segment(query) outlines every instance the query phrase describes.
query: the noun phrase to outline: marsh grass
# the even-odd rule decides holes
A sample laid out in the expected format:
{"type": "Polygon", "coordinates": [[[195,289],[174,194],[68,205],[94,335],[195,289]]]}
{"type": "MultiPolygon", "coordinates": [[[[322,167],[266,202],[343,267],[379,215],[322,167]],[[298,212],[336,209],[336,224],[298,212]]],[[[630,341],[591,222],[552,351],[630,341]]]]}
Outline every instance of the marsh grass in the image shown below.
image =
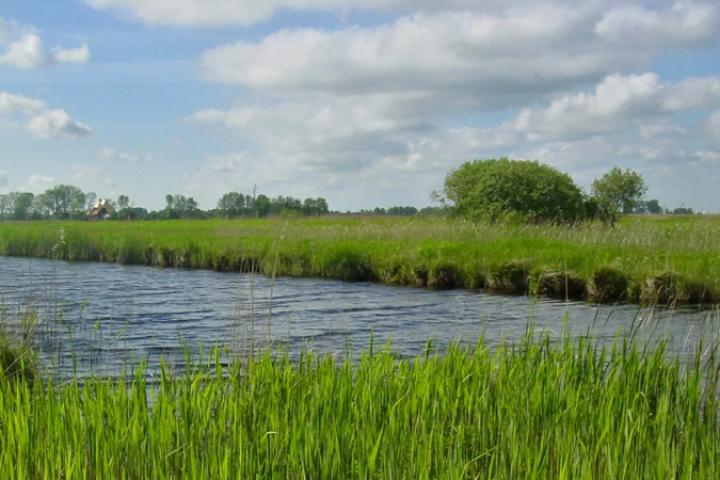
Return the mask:
{"type": "Polygon", "coordinates": [[[520,341],[490,349],[482,339],[473,348],[454,345],[440,355],[429,351],[413,359],[398,359],[387,346],[377,352],[372,345],[360,357],[305,353],[294,361],[281,351],[268,351],[227,363],[221,349],[179,373],[165,365],[151,383],[140,367],[131,381],[99,379],[64,383],[12,381],[0,375],[0,476],[7,478],[502,478],[717,478],[720,473],[720,424],[718,420],[718,365],[716,349],[699,346],[693,361],[684,366],[666,355],[664,342],[648,345],[620,336],[610,347],[588,338],[553,340],[530,332],[520,341]]]}
{"type": "Polygon", "coordinates": [[[720,303],[720,217],[627,217],[616,228],[594,223],[573,226],[529,225],[525,226],[476,224],[459,220],[439,218],[407,218],[339,217],[282,219],[136,222],[33,222],[0,224],[0,254],[43,257],[70,260],[85,260],[245,272],[258,271],[268,275],[321,277],[354,281],[371,281],[442,289],[457,288],[482,288],[505,293],[538,294],[611,303],[619,302],[675,305],[720,303]]]}

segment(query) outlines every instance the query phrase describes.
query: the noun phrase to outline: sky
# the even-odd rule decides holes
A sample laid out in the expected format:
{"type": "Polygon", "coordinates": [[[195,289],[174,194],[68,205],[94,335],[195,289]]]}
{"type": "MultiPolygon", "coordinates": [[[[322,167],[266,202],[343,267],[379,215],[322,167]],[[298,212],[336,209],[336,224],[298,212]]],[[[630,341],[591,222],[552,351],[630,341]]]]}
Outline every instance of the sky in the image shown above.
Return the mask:
{"type": "Polygon", "coordinates": [[[720,212],[720,1],[560,0],[55,0],[1,0],[0,5],[0,192],[27,191],[38,193],[63,182],[107,198],[127,193],[133,205],[161,209],[167,192],[195,197],[201,208],[213,208],[223,192],[236,191],[300,197],[325,197],[333,210],[351,210],[398,205],[429,206],[431,191],[441,189],[447,173],[468,160],[505,157],[538,160],[567,173],[583,188],[614,166],[636,170],[646,178],[649,198],[657,198],[663,206],[720,212]]]}

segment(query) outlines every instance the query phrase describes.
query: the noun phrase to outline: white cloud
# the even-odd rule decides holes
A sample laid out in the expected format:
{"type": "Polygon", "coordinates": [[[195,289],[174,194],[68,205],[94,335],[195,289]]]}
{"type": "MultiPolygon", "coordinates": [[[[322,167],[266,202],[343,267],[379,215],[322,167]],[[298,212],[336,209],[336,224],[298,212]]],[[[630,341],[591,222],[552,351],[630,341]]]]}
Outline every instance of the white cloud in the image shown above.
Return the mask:
{"type": "Polygon", "coordinates": [[[92,130],[87,126],[70,118],[64,110],[51,109],[42,101],[19,95],[4,92],[0,92],[0,120],[10,121],[17,120],[24,122],[25,128],[38,138],[54,138],[63,136],[70,137],[84,137],[91,134],[92,130]]]}
{"type": "Polygon", "coordinates": [[[491,1],[492,8],[415,14],[403,17],[390,24],[370,27],[352,26],[333,31],[310,28],[277,31],[256,42],[240,42],[218,46],[203,52],[201,63],[205,77],[210,80],[249,88],[257,95],[286,98],[291,95],[322,93],[342,97],[387,94],[388,109],[406,110],[416,115],[445,115],[454,112],[520,107],[543,96],[574,89],[618,71],[633,70],[649,62],[661,49],[682,48],[718,37],[718,7],[710,4],[683,4],[667,7],[661,2],[653,9],[617,7],[608,9],[607,2],[588,2],[581,5],[560,2],[501,7],[491,1]],[[645,22],[644,33],[653,37],[651,42],[634,42],[635,29],[627,27],[630,18],[645,22]],[[698,26],[691,39],[674,30],[686,24],[698,26]]]}
{"type": "MultiPolygon", "coordinates": [[[[342,15],[351,11],[373,11],[397,13],[451,11],[471,11],[493,13],[511,10],[518,11],[539,7],[547,9],[553,7],[579,8],[580,4],[575,0],[514,0],[510,2],[502,0],[331,0],[97,0],[83,0],[89,5],[97,9],[112,10],[150,24],[158,24],[184,26],[205,26],[248,25],[267,20],[281,10],[334,11],[342,15]]],[[[701,37],[711,22],[716,19],[712,3],[699,1],[654,0],[654,9],[644,8],[647,2],[640,0],[584,0],[581,6],[609,12],[598,20],[597,33],[613,38],[630,30],[634,35],[638,30],[649,36],[664,31],[678,36],[673,27],[696,28],[694,36],[701,37]],[[667,7],[658,13],[658,7],[667,7]]]]}
{"type": "MultiPolygon", "coordinates": [[[[649,127],[655,127],[673,113],[713,106],[720,106],[720,77],[694,78],[685,80],[675,84],[664,84],[656,74],[647,73],[640,75],[611,75],[604,79],[592,93],[580,93],[560,96],[545,108],[526,108],[515,119],[514,124],[517,130],[526,134],[529,140],[571,139],[578,135],[583,136],[612,132],[622,132],[634,126],[646,137],[653,131],[649,127]]],[[[665,131],[673,126],[664,123],[665,131]]]]}
{"type": "Polygon", "coordinates": [[[76,63],[81,64],[89,62],[91,54],[89,48],[85,43],[81,47],[73,48],[69,48],[55,47],[50,50],[50,52],[55,63],[76,63]]]}
{"type": "Polygon", "coordinates": [[[3,188],[7,186],[8,184],[8,178],[7,174],[4,170],[0,170],[0,188],[3,188]]]}
{"type": "Polygon", "coordinates": [[[45,103],[41,101],[24,96],[12,94],[5,92],[0,92],[0,115],[16,115],[14,114],[30,115],[36,113],[45,109],[45,103]]]}
{"type": "Polygon", "coordinates": [[[717,6],[709,2],[705,3],[688,1],[681,1],[673,4],[669,9],[650,9],[635,5],[621,6],[606,13],[600,21],[595,25],[595,32],[602,38],[623,48],[629,44],[636,45],[644,45],[652,48],[686,46],[700,44],[710,41],[716,37],[720,26],[720,17],[717,6]]]}
{"type": "Polygon", "coordinates": [[[16,23],[7,21],[0,18],[0,65],[8,65],[22,69],[32,69],[54,64],[69,63],[87,63],[90,59],[90,51],[86,44],[76,48],[65,48],[57,46],[47,50],[42,39],[34,28],[22,26],[16,23]]]}
{"type": "Polygon", "coordinates": [[[220,82],[242,85],[264,91],[319,91],[340,94],[374,92],[451,92],[465,95],[468,90],[489,100],[497,95],[508,96],[517,92],[541,93],[600,76],[605,72],[640,62],[644,57],[631,50],[609,53],[591,36],[577,30],[591,28],[592,18],[585,9],[529,8],[521,12],[495,15],[460,12],[433,14],[418,14],[402,18],[390,25],[366,28],[352,27],[332,32],[314,29],[284,30],[271,34],[258,43],[241,42],[217,47],[203,53],[202,62],[207,77],[220,82]]]}
{"type": "Polygon", "coordinates": [[[46,54],[40,37],[34,34],[26,34],[8,45],[4,54],[0,55],[0,64],[8,64],[23,69],[28,69],[40,67],[46,63],[46,54]]]}
{"type": "Polygon", "coordinates": [[[144,154],[129,152],[118,151],[108,147],[100,149],[99,156],[103,159],[121,163],[143,163],[152,160],[152,156],[148,154],[144,154]]]}
{"type": "Polygon", "coordinates": [[[78,137],[84,137],[89,135],[93,132],[89,127],[81,123],[74,121],[62,110],[48,110],[31,118],[28,123],[28,128],[32,133],[41,138],[53,138],[61,136],[78,137]]]}

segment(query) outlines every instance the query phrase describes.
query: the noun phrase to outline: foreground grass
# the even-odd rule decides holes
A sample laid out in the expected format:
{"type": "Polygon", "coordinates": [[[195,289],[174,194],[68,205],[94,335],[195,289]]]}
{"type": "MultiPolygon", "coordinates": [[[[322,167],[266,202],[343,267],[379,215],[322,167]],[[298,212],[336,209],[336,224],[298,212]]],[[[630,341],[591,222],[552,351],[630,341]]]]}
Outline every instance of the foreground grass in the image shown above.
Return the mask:
{"type": "Polygon", "coordinates": [[[574,226],[527,226],[479,225],[458,220],[434,218],[382,218],[330,217],[315,219],[294,219],[133,222],[33,222],[0,224],[0,255],[34,256],[72,260],[86,260],[236,271],[257,270],[267,274],[326,277],[347,280],[367,280],[435,288],[481,288],[508,293],[530,293],[606,302],[681,304],[720,303],[720,217],[628,217],[614,229],[597,223],[574,226]]]}
{"type": "Polygon", "coordinates": [[[168,367],[149,385],[140,369],[132,382],[98,380],[60,385],[0,377],[0,478],[339,478],[572,478],[717,478],[720,474],[720,423],[717,391],[718,365],[714,352],[698,353],[696,362],[684,368],[667,358],[661,344],[648,351],[632,341],[621,340],[607,350],[588,340],[552,342],[527,336],[521,343],[490,350],[481,341],[473,350],[453,346],[443,356],[425,355],[411,361],[399,360],[386,350],[364,354],[359,361],[306,354],[294,363],[281,354],[267,354],[222,368],[219,352],[212,361],[175,377],[168,367]]]}

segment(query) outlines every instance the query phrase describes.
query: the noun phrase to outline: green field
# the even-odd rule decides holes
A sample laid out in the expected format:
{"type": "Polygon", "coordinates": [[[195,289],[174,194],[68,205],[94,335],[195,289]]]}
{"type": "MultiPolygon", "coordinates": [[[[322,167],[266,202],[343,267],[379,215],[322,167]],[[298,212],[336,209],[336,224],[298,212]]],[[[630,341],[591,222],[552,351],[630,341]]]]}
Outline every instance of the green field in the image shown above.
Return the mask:
{"type": "Polygon", "coordinates": [[[604,302],[679,304],[720,304],[720,217],[712,216],[625,217],[616,228],[597,223],[587,223],[576,226],[517,226],[476,224],[459,220],[428,217],[397,218],[371,217],[275,218],[271,219],[134,222],[21,222],[0,224],[0,254],[152,265],[166,267],[206,268],[227,271],[258,271],[270,275],[323,277],[346,280],[362,280],[435,288],[480,288],[507,293],[528,293],[604,302]]]}
{"type": "Polygon", "coordinates": [[[518,343],[491,350],[480,341],[475,348],[452,347],[440,357],[429,353],[414,360],[399,360],[387,350],[366,353],[359,359],[306,355],[293,362],[281,353],[260,355],[222,367],[221,353],[179,375],[166,368],[149,383],[140,369],[132,382],[96,379],[59,385],[0,375],[0,478],[279,478],[348,479],[542,478],[555,479],[718,478],[720,474],[720,424],[717,386],[719,367],[715,350],[700,351],[686,368],[665,356],[662,343],[649,349],[633,340],[618,339],[612,348],[602,348],[592,340],[565,340],[558,343],[529,335],[518,343]]]}

